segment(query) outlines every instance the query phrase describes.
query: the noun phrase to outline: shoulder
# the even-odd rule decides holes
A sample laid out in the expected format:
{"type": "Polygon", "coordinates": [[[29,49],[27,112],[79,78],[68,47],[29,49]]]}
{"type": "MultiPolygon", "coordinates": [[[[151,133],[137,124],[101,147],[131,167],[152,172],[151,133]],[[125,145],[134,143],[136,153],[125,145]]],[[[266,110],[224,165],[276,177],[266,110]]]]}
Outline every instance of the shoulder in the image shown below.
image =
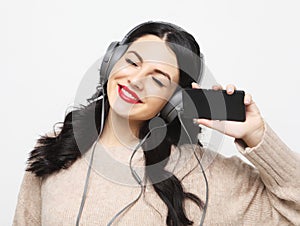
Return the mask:
{"type": "Polygon", "coordinates": [[[35,203],[39,203],[40,199],[40,193],[42,181],[42,179],[31,172],[25,171],[22,181],[18,196],[18,202],[22,204],[23,203],[28,203],[30,202],[33,206],[35,203]]]}

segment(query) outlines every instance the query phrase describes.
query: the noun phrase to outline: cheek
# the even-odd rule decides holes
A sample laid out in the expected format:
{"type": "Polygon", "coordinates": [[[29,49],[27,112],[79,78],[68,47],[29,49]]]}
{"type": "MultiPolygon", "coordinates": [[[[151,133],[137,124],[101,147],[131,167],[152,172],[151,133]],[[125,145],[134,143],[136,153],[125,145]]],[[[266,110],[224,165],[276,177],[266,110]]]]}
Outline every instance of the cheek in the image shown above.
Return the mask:
{"type": "Polygon", "coordinates": [[[151,118],[157,115],[163,108],[166,105],[167,101],[167,100],[161,98],[155,97],[151,97],[153,98],[149,98],[147,105],[148,105],[148,110],[146,111],[149,117],[150,118],[151,118]]]}
{"type": "Polygon", "coordinates": [[[151,101],[149,101],[148,105],[150,109],[149,108],[149,112],[151,112],[151,110],[156,113],[151,116],[154,116],[159,112],[162,110],[174,93],[176,87],[174,86],[175,87],[170,87],[169,89],[162,92],[158,96],[154,97],[151,98],[151,101]]]}
{"type": "Polygon", "coordinates": [[[116,98],[116,88],[117,86],[115,82],[110,80],[109,80],[107,84],[107,96],[110,103],[111,103],[115,102],[116,98]]]}

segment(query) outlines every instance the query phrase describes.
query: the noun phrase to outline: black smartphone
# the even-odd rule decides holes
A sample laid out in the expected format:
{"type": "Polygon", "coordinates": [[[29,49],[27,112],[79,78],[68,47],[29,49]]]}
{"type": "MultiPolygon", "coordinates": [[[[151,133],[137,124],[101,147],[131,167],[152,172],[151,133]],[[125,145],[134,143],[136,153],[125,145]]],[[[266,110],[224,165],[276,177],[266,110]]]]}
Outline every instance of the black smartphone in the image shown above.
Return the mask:
{"type": "Polygon", "coordinates": [[[201,89],[194,89],[188,88],[182,90],[183,110],[183,117],[188,118],[202,118],[216,120],[241,121],[239,122],[244,122],[246,118],[244,100],[245,92],[242,90],[235,90],[233,94],[229,95],[225,90],[201,89]]]}

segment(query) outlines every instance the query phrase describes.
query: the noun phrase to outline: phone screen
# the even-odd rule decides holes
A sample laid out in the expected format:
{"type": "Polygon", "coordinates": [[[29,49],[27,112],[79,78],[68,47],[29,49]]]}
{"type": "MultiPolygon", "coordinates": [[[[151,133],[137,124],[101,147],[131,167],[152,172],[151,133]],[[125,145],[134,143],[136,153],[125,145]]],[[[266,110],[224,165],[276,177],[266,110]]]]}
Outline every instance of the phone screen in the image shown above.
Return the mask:
{"type": "Polygon", "coordinates": [[[216,120],[220,120],[239,121],[243,122],[246,118],[245,111],[244,99],[245,93],[243,90],[235,90],[233,94],[230,95],[226,93],[226,90],[200,89],[192,89],[182,89],[183,111],[183,117],[188,118],[202,118],[216,120]]]}

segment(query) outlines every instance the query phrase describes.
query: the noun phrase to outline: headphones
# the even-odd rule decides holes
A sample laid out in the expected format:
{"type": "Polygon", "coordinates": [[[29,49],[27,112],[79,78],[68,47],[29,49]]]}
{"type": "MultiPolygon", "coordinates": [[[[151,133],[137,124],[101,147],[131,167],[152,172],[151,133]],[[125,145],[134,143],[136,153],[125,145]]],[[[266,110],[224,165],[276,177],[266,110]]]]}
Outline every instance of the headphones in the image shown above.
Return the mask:
{"type": "MultiPolygon", "coordinates": [[[[121,58],[128,48],[130,46],[126,42],[136,30],[147,24],[153,23],[155,22],[150,21],[141,24],[132,29],[123,39],[121,42],[116,41],[111,43],[108,48],[105,54],[99,69],[100,77],[100,86],[102,90],[106,81],[107,81],[111,71],[116,62],[121,58]]],[[[179,119],[182,125],[181,117],[179,113],[183,109],[182,98],[182,93],[180,88],[177,88],[172,96],[164,107],[161,111],[159,115],[165,122],[170,123],[178,116],[179,119]]],[[[87,174],[84,188],[84,192],[82,198],[79,211],[76,220],[76,226],[78,226],[80,221],[81,216],[84,206],[87,191],[93,157],[96,145],[96,141],[93,146],[92,153],[87,174]]],[[[108,224],[110,226],[115,220],[119,215],[132,205],[141,197],[143,189],[140,179],[133,169],[131,169],[134,177],[141,186],[141,191],[138,197],[132,202],[126,206],[114,216],[108,224]]],[[[200,166],[206,182],[206,200],[203,212],[201,219],[200,226],[202,226],[206,212],[207,205],[208,201],[208,185],[205,173],[197,156],[195,155],[200,166]]],[[[203,57],[202,53],[200,53],[200,66],[198,75],[193,80],[199,83],[202,78],[204,68],[203,57]]],[[[147,139],[148,135],[151,131],[160,127],[165,127],[166,124],[153,127],[139,144],[140,146],[147,139]]],[[[167,25],[180,31],[184,31],[183,29],[175,25],[164,22],[158,22],[158,23],[167,25]]],[[[185,72],[189,70],[190,66],[190,62],[188,58],[183,59],[187,65],[184,65],[187,67],[185,72]]],[[[101,122],[104,118],[104,96],[102,96],[102,117],[101,122]]],[[[99,139],[100,135],[102,132],[103,127],[101,127],[99,135],[97,139],[99,139]]],[[[191,142],[191,139],[186,129],[185,130],[191,142]]],[[[136,146],[136,151],[138,148],[136,146]]],[[[103,126],[103,123],[100,124],[103,126]]]]}
{"type": "MultiPolygon", "coordinates": [[[[167,25],[180,31],[184,31],[183,29],[173,24],[165,22],[158,22],[148,21],[136,26],[126,34],[122,41],[115,41],[110,44],[105,54],[99,69],[100,77],[100,83],[103,87],[104,83],[108,80],[108,78],[112,69],[117,62],[125,53],[129,46],[129,45],[124,43],[131,37],[134,32],[143,26],[149,24],[153,23],[157,23],[167,25]]],[[[164,107],[161,111],[159,115],[162,118],[168,123],[172,122],[178,115],[178,112],[182,110],[183,106],[182,101],[182,93],[180,87],[178,87],[172,96],[164,107]]],[[[202,53],[200,53],[200,71],[195,80],[198,84],[202,78],[203,73],[204,69],[204,58],[202,53]]]]}

